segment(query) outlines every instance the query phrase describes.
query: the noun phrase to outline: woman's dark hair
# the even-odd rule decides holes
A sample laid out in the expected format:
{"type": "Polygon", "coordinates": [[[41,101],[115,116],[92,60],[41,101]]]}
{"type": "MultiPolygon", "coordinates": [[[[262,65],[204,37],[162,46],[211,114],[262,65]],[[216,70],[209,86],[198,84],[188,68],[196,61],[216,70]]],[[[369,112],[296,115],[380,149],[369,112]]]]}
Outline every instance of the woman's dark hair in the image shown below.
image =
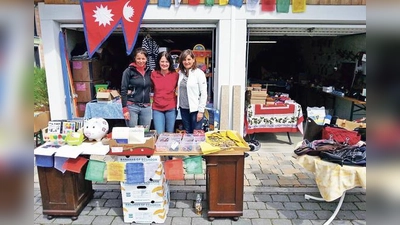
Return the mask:
{"type": "Polygon", "coordinates": [[[182,52],[179,57],[179,68],[184,74],[188,75],[188,72],[190,71],[186,71],[186,69],[183,64],[183,61],[189,56],[194,59],[194,62],[191,68],[189,68],[193,70],[197,68],[197,62],[194,54],[192,50],[191,49],[187,49],[183,51],[182,52]]]}
{"type": "Polygon", "coordinates": [[[145,56],[148,60],[148,55],[146,50],[144,48],[140,47],[138,48],[136,48],[131,56],[132,56],[133,60],[133,62],[135,62],[135,58],[137,54],[141,54],[145,55],[145,56]]]}
{"type": "Polygon", "coordinates": [[[171,72],[175,72],[174,66],[173,64],[173,60],[171,56],[168,52],[164,51],[162,52],[160,52],[157,57],[157,62],[155,68],[156,71],[161,71],[160,62],[161,58],[164,56],[167,60],[169,63],[170,64],[168,70],[171,72]]]}

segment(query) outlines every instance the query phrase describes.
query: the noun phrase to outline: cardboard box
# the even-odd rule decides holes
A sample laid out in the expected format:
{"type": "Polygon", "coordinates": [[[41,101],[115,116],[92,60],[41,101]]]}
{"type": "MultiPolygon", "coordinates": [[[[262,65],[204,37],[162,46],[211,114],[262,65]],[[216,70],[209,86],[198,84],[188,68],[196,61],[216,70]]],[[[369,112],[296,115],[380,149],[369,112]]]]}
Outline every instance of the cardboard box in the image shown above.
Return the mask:
{"type": "Polygon", "coordinates": [[[72,72],[73,80],[76,81],[94,81],[102,79],[102,62],[96,59],[91,59],[93,60],[72,60],[72,72]]]}
{"type": "Polygon", "coordinates": [[[110,92],[97,92],[96,96],[98,104],[99,103],[112,103],[112,100],[120,96],[120,95],[117,90],[113,90],[110,92]]]}
{"type": "Polygon", "coordinates": [[[121,188],[122,202],[136,203],[141,202],[148,202],[146,203],[155,202],[162,202],[166,199],[169,194],[169,188],[164,175],[161,180],[155,181],[151,181],[140,184],[128,184],[124,182],[121,182],[121,188]]]}
{"type": "Polygon", "coordinates": [[[167,217],[169,209],[169,204],[170,200],[169,191],[167,191],[162,202],[153,202],[155,203],[147,202],[138,202],[134,203],[128,202],[122,202],[123,208],[124,223],[164,223],[167,217]]]}
{"type": "Polygon", "coordinates": [[[47,127],[50,120],[50,115],[49,111],[44,111],[46,112],[34,112],[34,128],[33,126],[34,133],[35,133],[47,127]]]}
{"type": "Polygon", "coordinates": [[[110,150],[108,154],[111,155],[120,155],[127,156],[142,155],[149,156],[154,154],[155,148],[156,137],[154,135],[153,137],[149,138],[142,144],[120,144],[115,141],[116,140],[110,139],[109,142],[110,150]]]}
{"type": "Polygon", "coordinates": [[[78,113],[77,117],[84,117],[85,113],[86,106],[86,102],[79,102],[77,103],[78,113]]]}
{"type": "Polygon", "coordinates": [[[102,79],[97,81],[89,82],[88,81],[84,81],[74,82],[75,91],[77,95],[77,101],[80,102],[88,102],[96,98],[95,88],[94,85],[99,83],[103,83],[102,79]]]}

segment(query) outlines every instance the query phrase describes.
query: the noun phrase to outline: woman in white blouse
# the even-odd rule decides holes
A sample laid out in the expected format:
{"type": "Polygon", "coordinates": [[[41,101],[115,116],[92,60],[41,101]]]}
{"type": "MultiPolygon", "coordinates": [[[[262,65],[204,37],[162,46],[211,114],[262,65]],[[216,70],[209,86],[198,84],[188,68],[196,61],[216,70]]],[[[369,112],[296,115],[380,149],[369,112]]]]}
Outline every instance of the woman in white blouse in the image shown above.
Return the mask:
{"type": "Polygon", "coordinates": [[[180,55],[179,60],[179,73],[177,97],[177,106],[180,111],[183,125],[187,133],[193,133],[193,130],[201,130],[202,128],[203,119],[207,98],[207,84],[206,77],[203,71],[198,68],[197,67],[195,56],[192,50],[188,49],[183,51],[180,55]]]}

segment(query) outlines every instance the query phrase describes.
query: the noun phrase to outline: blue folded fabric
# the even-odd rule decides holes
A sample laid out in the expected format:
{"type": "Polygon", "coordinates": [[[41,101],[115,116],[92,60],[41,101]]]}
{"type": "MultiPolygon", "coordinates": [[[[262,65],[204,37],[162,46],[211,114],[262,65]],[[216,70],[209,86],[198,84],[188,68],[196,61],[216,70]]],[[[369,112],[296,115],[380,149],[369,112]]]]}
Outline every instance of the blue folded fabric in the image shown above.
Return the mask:
{"type": "Polygon", "coordinates": [[[126,183],[129,184],[137,184],[144,183],[145,179],[145,172],[143,163],[126,163],[126,169],[125,167],[126,175],[126,183]]]}

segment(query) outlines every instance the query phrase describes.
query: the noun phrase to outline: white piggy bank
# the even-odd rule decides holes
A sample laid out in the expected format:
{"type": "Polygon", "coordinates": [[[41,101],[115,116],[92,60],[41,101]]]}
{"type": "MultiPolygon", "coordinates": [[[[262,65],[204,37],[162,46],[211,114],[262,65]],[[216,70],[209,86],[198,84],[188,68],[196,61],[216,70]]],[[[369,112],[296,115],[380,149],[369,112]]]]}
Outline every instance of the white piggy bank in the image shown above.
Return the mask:
{"type": "Polygon", "coordinates": [[[93,118],[85,122],[84,130],[84,134],[90,141],[94,140],[99,141],[106,135],[109,129],[109,127],[108,123],[105,119],[101,118],[93,118]]]}

